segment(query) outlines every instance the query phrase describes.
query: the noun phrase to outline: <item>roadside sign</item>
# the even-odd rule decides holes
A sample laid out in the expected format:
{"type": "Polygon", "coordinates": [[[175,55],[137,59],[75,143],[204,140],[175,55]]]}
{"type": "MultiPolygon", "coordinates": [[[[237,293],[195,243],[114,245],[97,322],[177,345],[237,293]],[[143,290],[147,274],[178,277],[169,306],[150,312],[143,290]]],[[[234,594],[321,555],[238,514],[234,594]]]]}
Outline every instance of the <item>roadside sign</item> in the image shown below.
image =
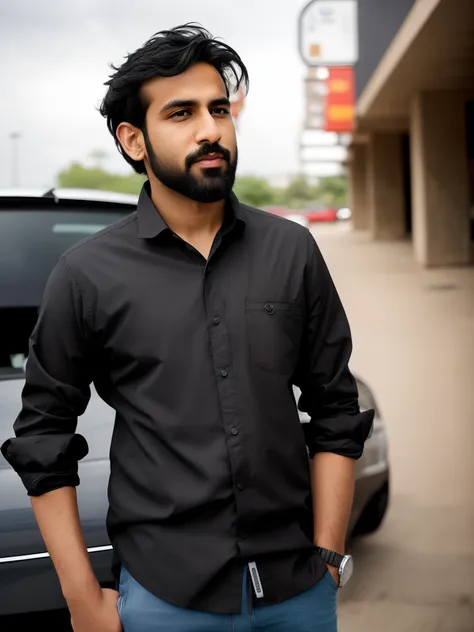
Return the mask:
{"type": "Polygon", "coordinates": [[[301,12],[299,22],[299,48],[301,56],[307,66],[351,66],[357,62],[358,54],[357,0],[312,0],[301,12]]]}
{"type": "Polygon", "coordinates": [[[327,85],[327,90],[325,108],[325,117],[324,128],[326,131],[342,133],[349,133],[353,131],[354,121],[355,100],[354,81],[354,71],[353,67],[333,67],[329,69],[329,74],[326,81],[327,85]]]}

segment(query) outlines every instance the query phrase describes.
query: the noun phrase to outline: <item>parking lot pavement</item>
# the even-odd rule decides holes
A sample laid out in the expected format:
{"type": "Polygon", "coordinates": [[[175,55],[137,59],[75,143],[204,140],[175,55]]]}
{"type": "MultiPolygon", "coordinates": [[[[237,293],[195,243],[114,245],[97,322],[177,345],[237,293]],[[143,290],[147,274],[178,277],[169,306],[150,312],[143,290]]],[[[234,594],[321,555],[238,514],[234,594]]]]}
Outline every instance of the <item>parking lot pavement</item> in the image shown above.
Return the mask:
{"type": "Polygon", "coordinates": [[[356,565],[354,580],[340,594],[340,632],[474,632],[474,268],[424,269],[416,265],[409,242],[373,243],[365,233],[353,233],[348,224],[313,228],[313,232],[332,273],[350,321],[354,339],[353,370],[369,382],[375,393],[388,427],[392,473],[392,502],[386,522],[378,534],[351,543],[356,565]]]}

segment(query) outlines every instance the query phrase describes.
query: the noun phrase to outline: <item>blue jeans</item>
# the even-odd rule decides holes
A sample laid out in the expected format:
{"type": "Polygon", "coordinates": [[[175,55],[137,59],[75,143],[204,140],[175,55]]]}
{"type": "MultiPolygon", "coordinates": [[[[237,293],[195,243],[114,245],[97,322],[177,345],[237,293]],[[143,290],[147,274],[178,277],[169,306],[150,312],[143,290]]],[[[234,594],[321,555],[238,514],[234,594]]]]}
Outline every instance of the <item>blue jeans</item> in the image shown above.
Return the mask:
{"type": "Polygon", "coordinates": [[[118,608],[124,632],[249,632],[256,630],[263,632],[337,632],[337,599],[338,589],[335,582],[329,572],[313,587],[286,601],[273,605],[247,609],[246,570],[243,578],[242,603],[241,614],[216,614],[180,608],[160,599],[145,589],[122,567],[119,590],[120,594],[118,608]]]}

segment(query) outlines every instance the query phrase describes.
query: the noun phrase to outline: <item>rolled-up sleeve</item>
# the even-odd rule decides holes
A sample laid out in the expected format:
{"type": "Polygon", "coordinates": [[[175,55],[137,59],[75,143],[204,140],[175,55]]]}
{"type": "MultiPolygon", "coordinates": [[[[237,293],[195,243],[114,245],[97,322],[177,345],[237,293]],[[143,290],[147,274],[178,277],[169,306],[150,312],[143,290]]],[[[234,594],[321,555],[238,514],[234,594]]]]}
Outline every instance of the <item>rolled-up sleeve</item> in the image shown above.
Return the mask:
{"type": "Polygon", "coordinates": [[[61,258],[48,279],[38,319],[30,340],[20,412],[13,425],[14,436],[6,441],[1,448],[2,454],[19,475],[29,495],[36,496],[61,487],[79,485],[78,461],[88,453],[88,447],[85,438],[76,433],[78,416],[84,413],[90,398],[91,370],[90,355],[90,331],[87,324],[87,310],[82,292],[65,258],[61,258]]]}
{"type": "Polygon", "coordinates": [[[304,289],[306,304],[305,328],[295,383],[302,390],[298,408],[309,415],[311,421],[303,425],[310,457],[319,452],[330,452],[356,459],[362,456],[365,442],[370,432],[374,417],[374,410],[360,411],[357,384],[348,364],[352,353],[352,337],[346,314],[326,264],[312,235],[308,233],[306,247],[307,257],[305,269],[304,289]]]}

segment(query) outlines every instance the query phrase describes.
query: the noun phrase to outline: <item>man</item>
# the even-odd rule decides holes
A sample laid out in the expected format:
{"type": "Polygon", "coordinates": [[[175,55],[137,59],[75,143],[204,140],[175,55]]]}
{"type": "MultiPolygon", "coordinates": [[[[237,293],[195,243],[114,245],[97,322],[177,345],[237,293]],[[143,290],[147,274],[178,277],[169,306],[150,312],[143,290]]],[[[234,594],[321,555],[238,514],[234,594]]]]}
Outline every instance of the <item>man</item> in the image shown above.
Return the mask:
{"type": "Polygon", "coordinates": [[[14,425],[15,436],[1,450],[23,480],[68,605],[76,632],[154,631],[203,632],[242,630],[335,632],[337,588],[350,577],[351,559],[343,552],[353,493],[355,460],[361,456],[374,414],[359,411],[356,385],[348,367],[352,340],[344,311],[314,238],[301,226],[240,204],[232,192],[237,164],[237,147],[229,100],[230,87],[248,86],[248,72],[237,53],[198,26],[187,25],[157,34],[114,71],[101,110],[125,160],[149,178],[142,191],[136,213],[78,244],[61,257],[48,281],[37,325],[31,337],[22,409],[14,425]],[[119,591],[102,590],[93,574],[79,522],[75,488],[79,483],[77,462],[88,453],[85,438],[76,433],[77,419],[88,405],[91,383],[117,413],[111,449],[108,529],[113,546],[119,591]],[[291,387],[301,387],[300,408],[310,414],[312,423],[301,425],[291,387]]]}

